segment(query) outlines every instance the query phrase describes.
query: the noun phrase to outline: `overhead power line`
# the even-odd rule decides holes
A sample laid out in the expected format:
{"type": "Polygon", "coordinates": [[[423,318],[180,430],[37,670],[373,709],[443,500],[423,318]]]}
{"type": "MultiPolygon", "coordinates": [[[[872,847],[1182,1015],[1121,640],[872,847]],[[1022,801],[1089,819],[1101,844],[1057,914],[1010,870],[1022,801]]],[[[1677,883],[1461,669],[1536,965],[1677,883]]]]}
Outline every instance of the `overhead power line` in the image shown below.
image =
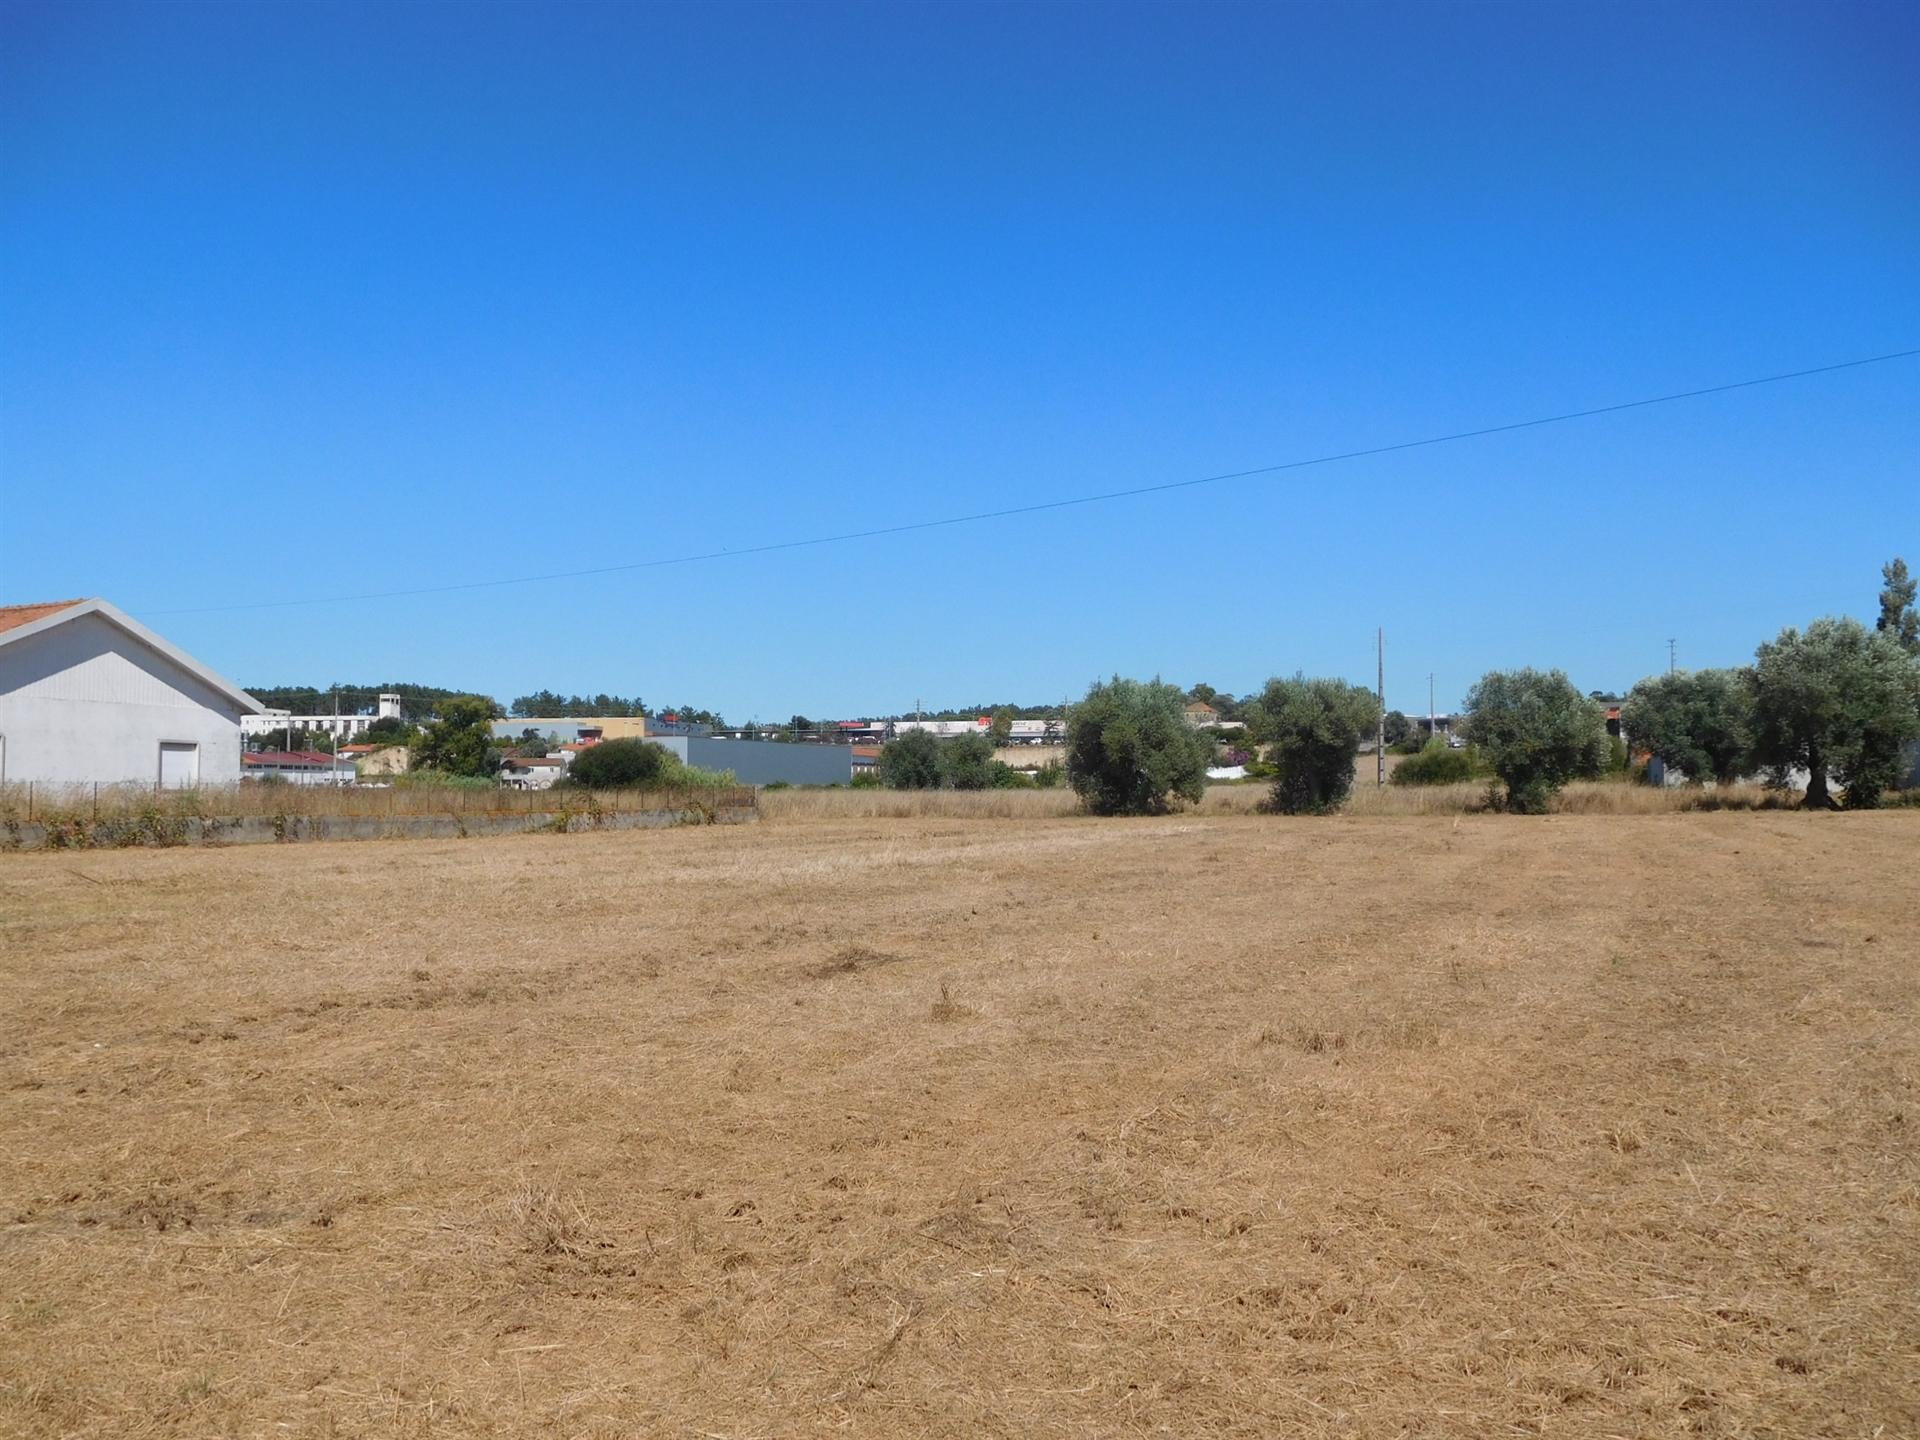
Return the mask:
{"type": "Polygon", "coordinates": [[[219,613],[426,596],[601,576],[783,552],[985,522],[1188,489],[1493,436],[1843,371],[1920,356],[1920,347],[1900,351],[1511,422],[1315,456],[1229,472],[854,531],[584,568],[366,592],[147,611],[149,617],[219,613]]]}

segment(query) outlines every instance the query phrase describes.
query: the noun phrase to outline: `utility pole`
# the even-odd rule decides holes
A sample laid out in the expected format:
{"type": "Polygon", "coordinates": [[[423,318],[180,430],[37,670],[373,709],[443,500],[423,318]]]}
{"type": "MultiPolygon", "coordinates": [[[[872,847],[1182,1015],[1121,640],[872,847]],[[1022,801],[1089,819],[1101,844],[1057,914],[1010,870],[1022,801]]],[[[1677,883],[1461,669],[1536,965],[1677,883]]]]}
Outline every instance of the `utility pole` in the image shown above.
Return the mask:
{"type": "Polygon", "coordinates": [[[1669,648],[1669,674],[1674,673],[1676,666],[1676,641],[1673,637],[1668,640],[1669,648]]]}
{"type": "Polygon", "coordinates": [[[1430,696],[1429,703],[1429,727],[1428,738],[1431,739],[1437,732],[1437,719],[1434,698],[1434,674],[1430,672],[1429,677],[1430,696]]]}
{"type": "Polygon", "coordinates": [[[1386,783],[1385,750],[1384,654],[1384,627],[1377,629],[1377,692],[1379,704],[1379,715],[1376,740],[1377,785],[1384,787],[1386,783]]]}

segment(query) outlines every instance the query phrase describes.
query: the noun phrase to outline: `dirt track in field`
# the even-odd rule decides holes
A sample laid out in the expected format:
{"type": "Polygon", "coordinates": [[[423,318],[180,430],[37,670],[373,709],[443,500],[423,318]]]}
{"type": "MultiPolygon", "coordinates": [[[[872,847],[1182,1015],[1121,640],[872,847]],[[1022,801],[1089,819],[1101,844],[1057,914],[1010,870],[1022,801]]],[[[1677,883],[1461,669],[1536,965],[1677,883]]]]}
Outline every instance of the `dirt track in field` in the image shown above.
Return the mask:
{"type": "Polygon", "coordinates": [[[1920,1434],[1920,815],[1732,814],[1525,818],[797,821],[727,829],[250,850],[0,855],[0,1434],[30,1436],[1263,1435],[1866,1436],[1920,1434]]]}

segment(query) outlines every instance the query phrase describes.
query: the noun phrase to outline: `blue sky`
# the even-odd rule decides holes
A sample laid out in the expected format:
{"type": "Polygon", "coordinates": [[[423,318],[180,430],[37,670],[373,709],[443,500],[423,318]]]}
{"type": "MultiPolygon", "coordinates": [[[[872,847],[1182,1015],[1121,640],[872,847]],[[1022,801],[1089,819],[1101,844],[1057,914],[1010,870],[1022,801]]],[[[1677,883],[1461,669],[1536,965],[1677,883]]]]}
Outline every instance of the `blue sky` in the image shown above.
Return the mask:
{"type": "Polygon", "coordinates": [[[448,584],[749,546],[1240,469],[1920,346],[1920,15],[1912,6],[602,6],[36,5],[0,8],[0,599],[105,594],[243,684],[406,679],[512,695],[543,686],[705,704],[734,717],[841,714],[1073,693],[1113,671],[1243,691],[1294,669],[1372,680],[1375,625],[1387,627],[1390,704],[1424,710],[1430,670],[1444,709],[1487,667],[1562,666],[1584,688],[1618,688],[1666,664],[1736,664],[1785,623],[1869,610],[1885,558],[1920,560],[1920,359],[1435,449],[993,523],[651,571],[391,600],[204,612],[204,608],[448,584]]]}

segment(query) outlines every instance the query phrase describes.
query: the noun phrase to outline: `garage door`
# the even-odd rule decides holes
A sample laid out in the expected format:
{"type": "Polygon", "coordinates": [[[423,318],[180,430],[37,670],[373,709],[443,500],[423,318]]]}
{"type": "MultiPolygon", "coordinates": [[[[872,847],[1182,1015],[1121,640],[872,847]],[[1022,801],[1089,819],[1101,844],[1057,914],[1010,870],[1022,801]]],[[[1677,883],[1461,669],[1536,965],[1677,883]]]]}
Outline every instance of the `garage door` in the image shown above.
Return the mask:
{"type": "Polygon", "coordinates": [[[192,788],[198,784],[198,744],[176,742],[161,742],[160,750],[159,782],[162,788],[192,788]]]}

